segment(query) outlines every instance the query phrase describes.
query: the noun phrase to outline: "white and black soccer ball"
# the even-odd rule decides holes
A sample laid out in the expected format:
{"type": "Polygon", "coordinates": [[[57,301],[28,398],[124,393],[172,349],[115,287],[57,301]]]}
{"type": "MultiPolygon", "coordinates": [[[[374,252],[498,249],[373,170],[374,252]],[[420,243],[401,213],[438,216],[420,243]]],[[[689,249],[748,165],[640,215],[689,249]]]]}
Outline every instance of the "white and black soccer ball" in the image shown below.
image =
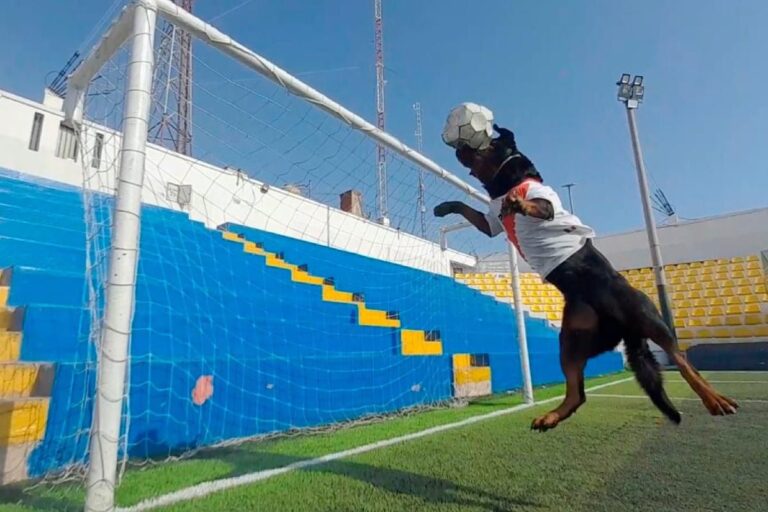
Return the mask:
{"type": "Polygon", "coordinates": [[[468,146],[474,149],[483,149],[489,146],[492,140],[493,132],[493,114],[489,108],[473,103],[467,102],[459,105],[450,112],[443,129],[442,138],[447,145],[456,148],[463,146],[468,146]]]}

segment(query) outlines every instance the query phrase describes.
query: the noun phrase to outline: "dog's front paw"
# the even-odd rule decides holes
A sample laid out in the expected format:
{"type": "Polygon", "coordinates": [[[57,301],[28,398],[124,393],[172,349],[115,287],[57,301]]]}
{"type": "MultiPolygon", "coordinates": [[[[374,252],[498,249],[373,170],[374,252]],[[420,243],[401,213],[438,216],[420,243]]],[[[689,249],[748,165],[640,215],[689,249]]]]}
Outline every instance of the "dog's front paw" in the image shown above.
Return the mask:
{"type": "Polygon", "coordinates": [[[531,427],[532,430],[536,430],[542,432],[549,430],[556,427],[560,421],[560,416],[557,412],[553,411],[548,413],[533,420],[531,427]]]}

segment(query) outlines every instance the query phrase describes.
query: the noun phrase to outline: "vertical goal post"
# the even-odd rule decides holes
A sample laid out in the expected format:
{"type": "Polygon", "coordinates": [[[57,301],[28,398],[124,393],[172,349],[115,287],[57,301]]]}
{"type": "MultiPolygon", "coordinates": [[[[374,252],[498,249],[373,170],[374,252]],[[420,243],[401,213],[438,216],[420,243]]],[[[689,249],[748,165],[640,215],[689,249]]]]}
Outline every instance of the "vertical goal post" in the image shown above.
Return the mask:
{"type": "MultiPolygon", "coordinates": [[[[84,104],[90,82],[123,45],[130,42],[130,49],[122,126],[113,227],[106,287],[106,299],[98,350],[98,372],[95,405],[91,429],[86,510],[93,511],[115,510],[114,495],[127,365],[130,357],[129,346],[135,304],[136,280],[139,251],[141,200],[152,95],[154,36],[157,17],[162,18],[213,48],[234,59],[314,107],[340,120],[350,127],[430,173],[470,198],[487,206],[490,200],[487,196],[435,162],[280,68],[169,0],[135,0],[122,11],[96,46],[69,78],[64,110],[66,122],[81,127],[84,116],[84,104]]],[[[510,256],[515,313],[517,321],[524,397],[527,404],[533,402],[523,308],[515,249],[510,246],[510,256]]]]}

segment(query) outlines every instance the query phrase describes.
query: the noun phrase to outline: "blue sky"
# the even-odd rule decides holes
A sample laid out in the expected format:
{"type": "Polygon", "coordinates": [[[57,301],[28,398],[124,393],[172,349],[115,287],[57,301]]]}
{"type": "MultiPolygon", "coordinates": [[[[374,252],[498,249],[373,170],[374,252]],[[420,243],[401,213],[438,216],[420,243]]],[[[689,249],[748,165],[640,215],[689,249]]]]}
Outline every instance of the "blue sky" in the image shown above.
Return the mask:
{"type": "MultiPolygon", "coordinates": [[[[768,162],[764,156],[768,135],[768,103],[763,92],[768,79],[768,29],[768,3],[763,0],[615,2],[610,0],[530,2],[502,0],[480,2],[384,0],[388,130],[413,144],[413,102],[420,101],[424,113],[425,153],[470,180],[453,160],[451,151],[440,142],[440,131],[448,110],[461,101],[475,101],[491,107],[500,123],[516,131],[519,145],[553,186],[574,182],[575,212],[602,234],[642,227],[642,215],[623,108],[615,99],[615,81],[622,71],[646,75],[646,100],[639,112],[640,133],[653,187],[662,187],[681,217],[691,218],[767,206],[768,162]]],[[[264,55],[367,118],[374,119],[374,89],[372,0],[253,0],[198,0],[197,14],[264,55]]],[[[38,99],[48,72],[58,69],[85,40],[112,1],[86,0],[4,0],[0,28],[0,88],[38,99]]]]}

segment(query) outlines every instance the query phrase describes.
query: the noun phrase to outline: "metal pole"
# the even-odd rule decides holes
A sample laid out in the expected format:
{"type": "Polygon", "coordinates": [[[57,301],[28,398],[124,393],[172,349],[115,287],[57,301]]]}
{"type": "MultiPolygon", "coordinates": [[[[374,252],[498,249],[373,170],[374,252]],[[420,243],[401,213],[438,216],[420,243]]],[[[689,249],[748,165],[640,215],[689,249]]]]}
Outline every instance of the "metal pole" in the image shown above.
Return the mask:
{"type": "Polygon", "coordinates": [[[572,194],[571,190],[572,188],[575,184],[571,183],[569,184],[563,185],[563,187],[567,189],[568,193],[569,205],[570,211],[572,214],[576,214],[575,213],[573,206],[572,194]]]}
{"type": "Polygon", "coordinates": [[[646,174],[637,128],[635,114],[636,102],[625,102],[628,121],[638,178],[651,256],[655,277],[661,312],[664,320],[674,334],[675,332],[672,312],[667,293],[667,285],[656,227],[649,199],[649,191],[646,174]]]}
{"type": "Polygon", "coordinates": [[[90,454],[85,511],[114,511],[114,495],[126,371],[129,357],[128,349],[134,310],[136,275],[139,247],[141,196],[144,177],[145,156],[153,74],[153,47],[156,17],[156,9],[150,1],[137,2],[133,16],[133,37],[123,117],[123,133],[118,182],[115,204],[104,317],[102,322],[95,405],[89,447],[90,454]]]}
{"type": "Polygon", "coordinates": [[[510,241],[508,242],[513,298],[513,306],[515,310],[518,332],[519,354],[521,366],[521,372],[523,388],[523,399],[526,404],[533,404],[534,400],[526,331],[521,290],[517,250],[510,241]]]}

